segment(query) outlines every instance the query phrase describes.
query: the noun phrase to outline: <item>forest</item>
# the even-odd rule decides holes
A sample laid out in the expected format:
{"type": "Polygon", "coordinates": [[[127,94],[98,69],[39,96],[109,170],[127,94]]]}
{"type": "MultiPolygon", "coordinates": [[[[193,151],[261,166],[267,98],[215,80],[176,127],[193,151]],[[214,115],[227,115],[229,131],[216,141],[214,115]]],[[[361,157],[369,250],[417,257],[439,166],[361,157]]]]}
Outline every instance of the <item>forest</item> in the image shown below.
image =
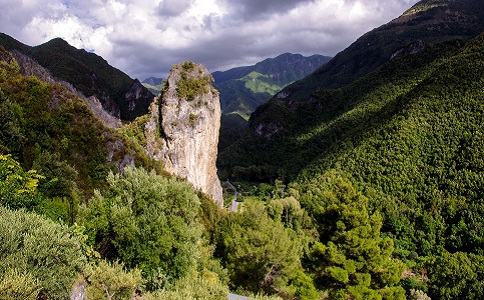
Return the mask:
{"type": "MultiPolygon", "coordinates": [[[[162,164],[151,159],[143,149],[146,114],[118,129],[106,128],[92,113],[84,101],[57,83],[44,82],[35,77],[21,75],[19,64],[11,54],[0,46],[0,299],[67,299],[73,291],[85,288],[87,299],[226,299],[229,292],[258,299],[484,299],[484,139],[482,126],[484,113],[484,33],[471,40],[455,38],[429,44],[420,54],[399,56],[347,86],[314,92],[310,101],[292,102],[274,98],[257,110],[251,118],[249,133],[221,153],[219,159],[220,178],[232,180],[240,193],[237,213],[218,207],[209,196],[195,190],[188,182],[164,172],[162,164]],[[267,128],[260,137],[251,133],[257,128],[267,128]],[[134,165],[122,165],[127,156],[133,157],[134,165]]],[[[186,81],[180,93],[189,98],[200,89],[200,85],[186,81]]],[[[227,207],[234,193],[227,187],[227,207]]]]}

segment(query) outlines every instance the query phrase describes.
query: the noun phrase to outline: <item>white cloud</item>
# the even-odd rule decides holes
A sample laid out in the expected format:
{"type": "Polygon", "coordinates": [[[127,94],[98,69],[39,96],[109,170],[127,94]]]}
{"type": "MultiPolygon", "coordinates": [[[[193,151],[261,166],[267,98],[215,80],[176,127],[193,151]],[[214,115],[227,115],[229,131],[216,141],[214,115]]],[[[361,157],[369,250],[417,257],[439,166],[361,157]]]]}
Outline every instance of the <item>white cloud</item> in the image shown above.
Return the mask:
{"type": "Polygon", "coordinates": [[[0,19],[0,30],[29,45],[37,45],[59,36],[74,46],[94,51],[116,67],[126,72],[132,77],[165,76],[173,64],[185,60],[193,60],[206,65],[211,71],[222,70],[239,65],[247,65],[285,52],[332,55],[342,50],[362,34],[398,16],[417,0],[249,0],[57,0],[24,0],[19,2],[0,0],[2,15],[0,19]]]}

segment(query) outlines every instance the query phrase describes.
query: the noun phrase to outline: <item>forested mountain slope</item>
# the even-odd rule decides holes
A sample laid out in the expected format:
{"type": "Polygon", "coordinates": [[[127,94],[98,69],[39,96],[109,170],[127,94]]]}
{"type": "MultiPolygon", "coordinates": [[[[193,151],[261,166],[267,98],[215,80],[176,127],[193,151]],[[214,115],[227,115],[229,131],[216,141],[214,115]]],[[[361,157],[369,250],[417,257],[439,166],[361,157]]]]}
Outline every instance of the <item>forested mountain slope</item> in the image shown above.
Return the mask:
{"type": "Polygon", "coordinates": [[[33,76],[24,76],[20,74],[20,66],[10,53],[0,46],[0,151],[11,154],[26,169],[34,168],[44,177],[38,182],[42,192],[53,199],[50,203],[43,203],[48,206],[39,208],[41,210],[51,211],[53,219],[61,219],[67,222],[71,222],[79,203],[91,196],[94,188],[103,188],[108,171],[121,171],[125,166],[134,162],[147,167],[157,165],[146,154],[125,136],[106,127],[95,117],[83,100],[52,80],[45,82],[33,76]]]}
{"type": "Polygon", "coordinates": [[[307,57],[297,54],[286,53],[273,58],[269,58],[252,66],[239,67],[225,71],[218,71],[213,73],[215,81],[214,85],[219,90],[220,94],[222,110],[225,115],[235,113],[247,119],[254,110],[259,106],[264,103],[285,86],[308,75],[321,65],[327,62],[330,58],[322,55],[315,55],[307,57]]]}
{"type": "MultiPolygon", "coordinates": [[[[261,182],[282,179],[290,188],[299,191],[301,205],[313,219],[321,243],[340,240],[331,234],[343,229],[353,221],[335,222],[346,213],[333,209],[352,198],[365,197],[369,200],[364,207],[382,217],[381,237],[390,237],[395,244],[394,259],[404,261],[412,270],[420,269],[421,275],[410,275],[403,283],[406,288],[427,286],[423,288],[432,299],[472,299],[483,296],[483,229],[484,167],[484,137],[482,133],[484,108],[484,32],[471,40],[452,36],[425,43],[425,47],[415,54],[403,52],[374,71],[343,87],[315,92],[306,101],[273,98],[255,112],[250,122],[251,133],[221,155],[220,164],[230,178],[261,182]]],[[[316,286],[325,286],[329,277],[342,278],[350,268],[339,263],[342,269],[331,269],[331,275],[317,275],[329,271],[320,265],[333,250],[316,244],[305,265],[313,272],[316,286]]],[[[355,213],[354,220],[360,220],[355,213]]]]}
{"type": "Polygon", "coordinates": [[[40,65],[49,70],[56,79],[65,81],[70,83],[87,97],[94,96],[100,100],[104,109],[112,115],[124,120],[132,120],[148,112],[149,104],[153,101],[154,95],[144,87],[141,84],[137,79],[133,80],[127,75],[121,71],[111,66],[101,57],[93,53],[90,53],[82,49],[77,49],[71,46],[65,41],[59,38],[54,39],[43,44],[33,47],[28,46],[17,41],[8,35],[0,33],[0,43],[7,51],[16,50],[36,60],[40,65]]]}
{"type": "MultiPolygon", "coordinates": [[[[316,83],[320,84],[319,92],[312,92],[311,82],[319,70],[301,81],[297,93],[306,93],[309,97],[275,97],[255,111],[250,120],[250,130],[244,139],[220,155],[220,166],[222,170],[231,170],[233,176],[239,175],[243,177],[261,180],[279,177],[293,178],[314,159],[324,152],[344,135],[350,134],[359,128],[365,131],[371,123],[383,121],[374,114],[396,99],[404,95],[426,78],[440,65],[445,63],[446,59],[466,43],[469,38],[455,37],[464,35],[470,29],[461,34],[444,35],[432,42],[425,42],[420,39],[410,44],[391,60],[387,60],[382,66],[353,83],[341,88],[328,89],[324,87],[326,76],[316,83]],[[359,117],[353,119],[351,123],[340,121],[350,115],[359,117]],[[323,132],[321,123],[327,126],[323,132]]],[[[449,5],[446,15],[460,14],[463,19],[481,18],[480,7],[465,16],[460,10],[451,10],[449,5]]],[[[447,3],[455,9],[456,3],[468,8],[467,0],[447,3]]],[[[403,34],[409,30],[406,24],[393,29],[403,34]]],[[[473,32],[484,29],[484,23],[478,25],[474,24],[473,32]]],[[[438,15],[436,20],[425,18],[425,22],[438,23],[442,21],[438,15]]],[[[416,5],[414,9],[427,7],[427,0],[416,5]]],[[[400,44],[400,38],[394,38],[392,42],[394,46],[400,44]]],[[[415,30],[414,36],[426,36],[415,30]]],[[[324,67],[339,59],[338,55],[324,67]]],[[[355,63],[350,58],[346,64],[355,63]]],[[[365,35],[377,35],[373,31],[365,35]]],[[[350,46],[344,53],[349,51],[354,46],[350,46]]],[[[412,26],[410,31],[414,31],[412,26]]]]}

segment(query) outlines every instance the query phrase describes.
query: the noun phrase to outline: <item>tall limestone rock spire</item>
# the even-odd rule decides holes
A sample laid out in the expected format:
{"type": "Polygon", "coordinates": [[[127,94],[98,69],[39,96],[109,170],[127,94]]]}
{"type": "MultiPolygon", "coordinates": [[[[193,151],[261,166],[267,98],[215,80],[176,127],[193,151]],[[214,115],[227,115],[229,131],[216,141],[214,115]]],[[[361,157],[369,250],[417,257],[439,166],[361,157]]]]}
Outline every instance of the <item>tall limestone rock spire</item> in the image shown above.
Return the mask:
{"type": "Polygon", "coordinates": [[[220,102],[218,93],[211,84],[213,78],[206,68],[201,65],[190,62],[185,62],[174,66],[168,78],[165,82],[163,90],[157,102],[151,105],[151,120],[147,125],[146,129],[148,141],[148,153],[157,160],[162,160],[167,171],[181,177],[185,178],[201,191],[212,196],[215,201],[219,206],[223,206],[222,189],[217,173],[216,163],[221,114],[220,102]],[[162,138],[156,138],[157,134],[152,134],[158,129],[162,138]]]}

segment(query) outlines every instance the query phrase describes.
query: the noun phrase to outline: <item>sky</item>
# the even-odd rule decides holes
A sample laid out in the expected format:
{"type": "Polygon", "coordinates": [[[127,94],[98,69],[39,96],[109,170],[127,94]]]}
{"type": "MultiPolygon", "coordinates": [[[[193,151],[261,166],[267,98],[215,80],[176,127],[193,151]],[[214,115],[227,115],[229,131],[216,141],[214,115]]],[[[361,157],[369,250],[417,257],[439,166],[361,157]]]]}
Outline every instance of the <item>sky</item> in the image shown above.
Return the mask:
{"type": "Polygon", "coordinates": [[[288,52],[306,55],[318,54],[332,56],[343,50],[363,34],[396,18],[418,1],[416,0],[71,0],[0,0],[0,31],[28,45],[36,46],[59,36],[72,45],[100,55],[112,65],[134,78],[142,80],[148,77],[166,77],[173,64],[189,60],[205,65],[211,72],[227,70],[237,66],[251,65],[268,58],[288,52]]]}

